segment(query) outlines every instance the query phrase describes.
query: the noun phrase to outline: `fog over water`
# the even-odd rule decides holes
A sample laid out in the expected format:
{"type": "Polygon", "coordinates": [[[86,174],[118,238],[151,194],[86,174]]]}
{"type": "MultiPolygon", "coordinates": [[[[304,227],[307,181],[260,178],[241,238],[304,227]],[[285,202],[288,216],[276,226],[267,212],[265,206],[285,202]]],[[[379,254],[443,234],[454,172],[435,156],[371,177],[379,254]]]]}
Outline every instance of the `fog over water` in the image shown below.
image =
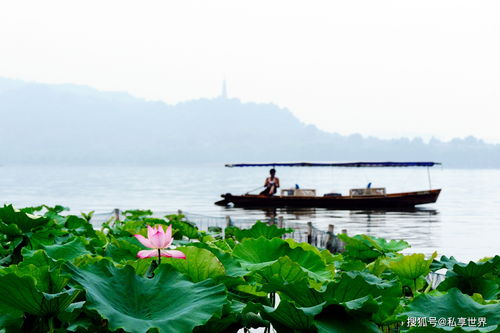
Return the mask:
{"type": "MultiPolygon", "coordinates": [[[[98,213],[110,213],[114,208],[127,209],[141,208],[162,212],[179,210],[214,217],[252,218],[259,219],[273,214],[282,215],[289,221],[311,222],[319,228],[326,230],[328,224],[334,224],[337,231],[346,228],[351,235],[362,233],[392,239],[405,239],[412,245],[411,251],[429,254],[436,250],[441,255],[452,255],[463,260],[476,259],[500,253],[500,187],[495,185],[500,177],[500,170],[472,170],[437,168],[431,169],[432,188],[443,188],[436,204],[422,206],[414,211],[401,212],[391,211],[355,211],[316,209],[278,209],[274,212],[270,211],[220,207],[213,204],[222,193],[242,194],[261,185],[267,175],[267,168],[224,168],[221,164],[191,166],[157,166],[23,166],[5,165],[0,168],[0,203],[12,203],[18,207],[43,204],[59,204],[70,207],[73,213],[94,210],[98,213]]],[[[347,193],[350,188],[365,187],[370,181],[374,187],[386,187],[388,192],[420,190],[429,188],[426,168],[363,168],[355,169],[311,168],[278,168],[278,176],[281,180],[282,188],[292,187],[298,184],[303,188],[316,188],[319,195],[332,191],[347,193]]]]}

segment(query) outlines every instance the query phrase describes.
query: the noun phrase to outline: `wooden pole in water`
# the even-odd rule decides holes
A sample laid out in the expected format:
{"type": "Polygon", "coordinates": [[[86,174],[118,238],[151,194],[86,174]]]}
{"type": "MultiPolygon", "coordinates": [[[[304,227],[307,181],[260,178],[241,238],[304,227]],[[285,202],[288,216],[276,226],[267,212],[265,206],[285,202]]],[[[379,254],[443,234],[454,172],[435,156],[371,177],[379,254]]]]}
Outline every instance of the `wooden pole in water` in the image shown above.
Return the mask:
{"type": "Polygon", "coordinates": [[[232,225],[230,216],[228,214],[225,218],[226,222],[226,227],[228,227],[232,225]]]}
{"type": "Polygon", "coordinates": [[[182,215],[183,214],[182,210],[178,209],[177,212],[178,215],[182,215]]]}
{"type": "Polygon", "coordinates": [[[312,222],[307,222],[308,231],[307,234],[307,242],[310,244],[312,244],[312,233],[313,231],[312,226],[312,222]]]}
{"type": "Polygon", "coordinates": [[[334,225],[332,224],[331,223],[328,227],[326,244],[325,247],[328,251],[333,252],[333,247],[334,235],[334,225]]]}
{"type": "MultiPolygon", "coordinates": [[[[345,248],[345,243],[342,241],[340,241],[339,244],[339,252],[344,252],[345,248]]],[[[347,229],[342,229],[341,233],[347,235],[347,229]]]]}
{"type": "Polygon", "coordinates": [[[120,209],[116,208],[114,210],[115,221],[120,221],[120,209]]]}
{"type": "MultiPolygon", "coordinates": [[[[283,216],[278,216],[278,227],[280,228],[284,228],[284,220],[283,216]]],[[[281,237],[282,239],[286,239],[286,235],[282,235],[281,237]]]]}

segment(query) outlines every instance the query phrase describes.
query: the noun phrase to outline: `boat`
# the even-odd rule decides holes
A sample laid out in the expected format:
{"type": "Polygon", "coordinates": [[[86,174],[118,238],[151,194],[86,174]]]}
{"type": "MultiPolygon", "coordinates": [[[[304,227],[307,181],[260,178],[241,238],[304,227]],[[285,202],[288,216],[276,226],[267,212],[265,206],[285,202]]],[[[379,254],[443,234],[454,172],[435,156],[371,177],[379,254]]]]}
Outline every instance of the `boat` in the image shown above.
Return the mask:
{"type": "Polygon", "coordinates": [[[436,203],[442,189],[432,189],[430,178],[429,167],[442,164],[437,162],[360,162],[338,163],[320,163],[298,162],[294,163],[254,163],[226,164],[226,167],[339,167],[345,168],[350,167],[354,168],[365,167],[427,167],[429,184],[429,190],[395,193],[387,193],[384,187],[373,188],[369,185],[365,188],[351,188],[346,196],[339,193],[327,193],[323,195],[317,195],[315,189],[306,189],[294,188],[282,189],[279,195],[259,195],[247,193],[240,195],[234,195],[230,193],[222,194],[222,199],[214,204],[225,206],[231,204],[237,207],[255,208],[268,207],[311,207],[352,210],[365,209],[405,209],[414,207],[418,205],[436,203]]]}

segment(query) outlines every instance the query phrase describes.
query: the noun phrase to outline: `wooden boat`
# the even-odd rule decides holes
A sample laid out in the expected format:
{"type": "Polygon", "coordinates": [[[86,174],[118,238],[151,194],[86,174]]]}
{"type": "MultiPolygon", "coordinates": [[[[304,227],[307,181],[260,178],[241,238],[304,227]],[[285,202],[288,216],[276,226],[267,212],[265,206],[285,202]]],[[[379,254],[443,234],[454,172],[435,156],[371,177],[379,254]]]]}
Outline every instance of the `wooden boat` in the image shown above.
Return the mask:
{"type": "MultiPolygon", "coordinates": [[[[317,196],[315,189],[282,189],[280,195],[271,196],[250,194],[236,195],[229,193],[220,195],[223,199],[214,204],[223,205],[233,204],[238,207],[256,208],[265,207],[314,207],[336,209],[379,209],[410,208],[417,205],[428,204],[436,202],[442,189],[432,189],[412,192],[392,193],[386,193],[385,188],[368,188],[351,189],[348,195],[342,195],[338,193],[331,193],[321,196],[317,196]]],[[[302,162],[300,163],[272,163],[250,164],[235,164],[225,165],[229,167],[260,166],[276,167],[279,166],[296,166],[309,167],[313,166],[354,167],[430,167],[440,163],[432,162],[365,162],[343,163],[310,163],[302,162]]],[[[429,177],[429,187],[431,187],[430,182],[430,174],[429,177]]]]}
{"type": "Polygon", "coordinates": [[[233,195],[229,193],[220,196],[224,199],[216,203],[220,205],[226,205],[232,202],[235,206],[242,207],[315,207],[337,209],[363,209],[386,208],[404,208],[413,207],[417,205],[435,203],[441,191],[440,189],[427,190],[414,192],[395,193],[382,195],[344,196],[286,196],[278,195],[272,196],[245,194],[246,195],[233,195]]]}

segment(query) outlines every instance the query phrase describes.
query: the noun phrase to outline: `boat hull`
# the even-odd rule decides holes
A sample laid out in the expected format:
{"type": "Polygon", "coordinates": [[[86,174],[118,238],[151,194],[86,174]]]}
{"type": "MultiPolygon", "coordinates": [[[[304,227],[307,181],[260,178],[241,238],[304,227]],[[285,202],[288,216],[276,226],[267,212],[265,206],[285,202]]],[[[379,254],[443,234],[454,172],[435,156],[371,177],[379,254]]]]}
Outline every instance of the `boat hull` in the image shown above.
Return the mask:
{"type": "Polygon", "coordinates": [[[314,207],[336,209],[366,209],[389,208],[410,208],[419,205],[432,203],[436,202],[441,190],[440,189],[411,192],[397,193],[383,195],[363,196],[329,196],[317,197],[295,196],[283,196],[245,195],[233,195],[229,193],[220,196],[224,199],[215,204],[226,205],[232,202],[235,206],[242,207],[252,207],[256,208],[263,207],[314,207]]]}

